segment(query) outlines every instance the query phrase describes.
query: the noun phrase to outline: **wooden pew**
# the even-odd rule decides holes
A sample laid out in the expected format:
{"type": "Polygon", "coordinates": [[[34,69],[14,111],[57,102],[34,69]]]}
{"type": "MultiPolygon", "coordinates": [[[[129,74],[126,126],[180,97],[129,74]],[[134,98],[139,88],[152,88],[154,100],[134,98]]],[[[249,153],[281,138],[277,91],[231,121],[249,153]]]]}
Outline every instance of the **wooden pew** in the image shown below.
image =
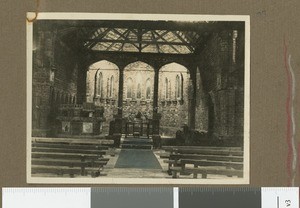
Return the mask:
{"type": "Polygon", "coordinates": [[[243,162],[243,157],[241,156],[231,156],[217,155],[199,154],[171,154],[170,156],[169,154],[169,159],[172,160],[188,159],[201,160],[207,160],[224,161],[241,162],[243,162]]]}
{"type": "Polygon", "coordinates": [[[46,170],[50,170],[49,174],[50,173],[53,173],[57,175],[69,174],[72,178],[75,175],[79,175],[79,174],[83,176],[88,175],[86,174],[91,173],[92,177],[94,177],[100,175],[100,172],[110,159],[106,158],[102,158],[94,161],[81,161],[69,159],[67,160],[56,159],[40,158],[36,158],[31,160],[32,168],[32,173],[47,173],[46,170]],[[69,168],[70,172],[67,171],[67,168],[69,168]],[[47,167],[49,168],[44,168],[47,167]],[[80,172],[79,170],[80,167],[80,172]],[[76,174],[75,172],[76,169],[76,174]]]}
{"type": "Polygon", "coordinates": [[[95,160],[100,158],[103,157],[96,154],[83,154],[69,153],[65,153],[47,152],[32,152],[32,158],[41,158],[66,159],[76,159],[81,161],[90,160],[95,160]]]}
{"type": "Polygon", "coordinates": [[[85,154],[93,154],[101,156],[106,154],[106,151],[97,150],[81,149],[76,149],[70,148],[66,149],[58,148],[52,148],[36,147],[32,147],[32,152],[40,152],[61,153],[68,153],[85,154]]]}
{"type": "Polygon", "coordinates": [[[52,148],[67,149],[69,148],[74,149],[78,149],[95,150],[107,150],[110,148],[107,146],[102,145],[80,144],[72,144],[60,143],[56,143],[38,142],[33,142],[32,145],[32,147],[37,147],[52,148]]]}
{"type": "MultiPolygon", "coordinates": [[[[185,168],[183,175],[184,174],[193,174],[193,178],[197,178],[197,175],[200,174],[202,175],[202,178],[207,178],[207,176],[208,174],[221,175],[233,176],[234,175],[238,177],[243,177],[243,170],[224,169],[225,168],[219,167],[195,167],[193,168],[185,168]]],[[[182,173],[181,167],[171,167],[173,178],[177,178],[177,174],[178,172],[182,173]]]]}
{"type": "Polygon", "coordinates": [[[109,159],[103,157],[110,148],[107,146],[103,146],[97,142],[97,143],[92,142],[85,144],[85,143],[70,141],[72,140],[66,140],[60,139],[59,141],[55,140],[46,140],[42,139],[41,141],[33,141],[31,151],[32,161],[31,159],[32,167],[32,174],[45,173],[59,175],[63,175],[67,174],[73,177],[76,175],[80,175],[85,176],[89,174],[93,177],[99,176],[105,165],[108,163],[109,159]]]}
{"type": "Polygon", "coordinates": [[[50,166],[36,165],[32,165],[32,170],[31,168],[32,174],[42,174],[40,173],[53,174],[59,176],[68,175],[71,177],[75,177],[75,175],[83,175],[81,176],[91,175],[92,177],[96,177],[100,175],[100,170],[101,172],[102,168],[96,167],[91,167],[85,168],[83,171],[81,167],[71,167],[73,168],[66,166],[50,166]]]}
{"type": "Polygon", "coordinates": [[[216,153],[224,155],[228,155],[226,154],[241,156],[243,155],[243,152],[241,148],[239,147],[212,147],[194,146],[163,146],[162,149],[165,150],[166,154],[163,154],[163,157],[167,157],[168,156],[167,154],[177,153],[194,154],[212,154],[216,153]]]}
{"type": "Polygon", "coordinates": [[[94,166],[101,167],[105,165],[106,165],[109,160],[108,158],[103,158],[93,161],[87,161],[69,160],[54,159],[42,158],[33,158],[31,162],[32,165],[36,165],[55,166],[59,166],[78,167],[83,167],[81,166],[88,167],[96,167],[94,166]]]}
{"type": "Polygon", "coordinates": [[[168,164],[168,174],[172,174],[173,178],[177,178],[177,173],[186,175],[193,174],[193,178],[197,178],[197,174],[202,174],[202,178],[206,178],[208,173],[209,174],[226,175],[230,177],[236,175],[234,176],[242,177],[243,161],[243,152],[241,148],[235,147],[187,147],[175,146],[171,147],[163,147],[167,154],[162,155],[163,157],[168,159],[163,161],[168,164]],[[194,166],[192,167],[185,167],[187,166],[194,166]]]}
{"type": "Polygon", "coordinates": [[[32,142],[37,142],[52,143],[69,144],[87,145],[100,145],[111,146],[115,143],[114,142],[113,140],[103,139],[81,139],[75,138],[77,139],[69,138],[50,138],[36,137],[32,137],[32,142]]]}

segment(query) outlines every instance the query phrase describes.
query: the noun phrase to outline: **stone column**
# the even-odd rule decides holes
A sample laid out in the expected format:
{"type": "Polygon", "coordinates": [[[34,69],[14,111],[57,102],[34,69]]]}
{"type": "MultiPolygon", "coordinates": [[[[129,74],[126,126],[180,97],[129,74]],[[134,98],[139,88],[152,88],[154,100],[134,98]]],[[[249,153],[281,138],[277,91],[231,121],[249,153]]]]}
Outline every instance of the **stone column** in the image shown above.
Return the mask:
{"type": "Polygon", "coordinates": [[[115,120],[109,125],[113,125],[113,137],[115,145],[115,147],[119,147],[120,145],[120,141],[122,134],[122,130],[123,124],[122,120],[123,112],[123,99],[124,73],[124,67],[120,67],[119,70],[119,82],[118,101],[118,110],[117,115],[113,116],[115,117],[115,120]]]}
{"type": "Polygon", "coordinates": [[[124,81],[124,68],[121,68],[119,71],[119,84],[118,99],[118,114],[122,119],[123,107],[123,97],[124,81]]]}
{"type": "Polygon", "coordinates": [[[77,67],[79,67],[78,73],[77,90],[77,104],[82,104],[86,102],[86,87],[87,73],[87,69],[88,67],[83,64],[81,64],[77,67]]]}
{"type": "Polygon", "coordinates": [[[159,132],[160,124],[160,120],[161,116],[158,112],[158,93],[159,75],[159,68],[157,67],[155,67],[154,83],[153,104],[153,112],[152,129],[153,133],[152,140],[153,138],[154,147],[156,148],[160,147],[161,139],[159,132]]]}
{"type": "Polygon", "coordinates": [[[189,100],[188,117],[188,125],[191,130],[193,130],[195,129],[195,125],[196,119],[195,120],[196,108],[196,72],[197,67],[192,67],[190,71],[191,72],[190,75],[191,76],[189,86],[189,100]]]}
{"type": "Polygon", "coordinates": [[[153,100],[153,115],[157,113],[158,111],[158,91],[159,75],[159,69],[155,69],[154,82],[153,100]]]}

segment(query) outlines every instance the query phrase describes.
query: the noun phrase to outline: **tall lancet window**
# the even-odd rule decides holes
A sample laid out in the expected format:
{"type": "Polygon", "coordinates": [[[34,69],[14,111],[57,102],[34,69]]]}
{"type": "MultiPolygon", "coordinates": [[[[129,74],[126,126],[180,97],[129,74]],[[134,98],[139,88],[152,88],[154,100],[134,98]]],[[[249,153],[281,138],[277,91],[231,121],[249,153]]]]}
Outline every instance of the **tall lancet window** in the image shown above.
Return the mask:
{"type": "Polygon", "coordinates": [[[176,76],[175,91],[175,98],[180,99],[182,98],[183,82],[182,74],[176,76]]]}
{"type": "Polygon", "coordinates": [[[98,73],[97,82],[97,96],[102,97],[103,91],[103,76],[101,72],[98,73]]]}
{"type": "Polygon", "coordinates": [[[150,99],[151,97],[151,87],[150,78],[148,78],[146,82],[146,99],[150,99]]]}
{"type": "Polygon", "coordinates": [[[169,99],[169,82],[168,78],[165,78],[165,98],[168,99],[169,99]]]}
{"type": "Polygon", "coordinates": [[[111,98],[114,97],[114,76],[111,76],[110,83],[109,97],[111,98]]]}
{"type": "Polygon", "coordinates": [[[233,63],[236,63],[236,52],[237,48],[236,44],[236,40],[238,36],[238,32],[237,30],[233,30],[233,34],[232,39],[233,40],[232,45],[232,59],[233,63]]]}
{"type": "Polygon", "coordinates": [[[138,83],[137,88],[137,98],[140,99],[141,99],[141,87],[140,83],[138,83]]]}
{"type": "Polygon", "coordinates": [[[127,98],[132,98],[133,95],[131,94],[133,94],[132,89],[133,85],[132,87],[133,83],[133,82],[131,78],[128,78],[127,81],[127,98]]]}
{"type": "Polygon", "coordinates": [[[180,98],[180,80],[179,75],[176,76],[175,89],[175,98],[180,98]]]}

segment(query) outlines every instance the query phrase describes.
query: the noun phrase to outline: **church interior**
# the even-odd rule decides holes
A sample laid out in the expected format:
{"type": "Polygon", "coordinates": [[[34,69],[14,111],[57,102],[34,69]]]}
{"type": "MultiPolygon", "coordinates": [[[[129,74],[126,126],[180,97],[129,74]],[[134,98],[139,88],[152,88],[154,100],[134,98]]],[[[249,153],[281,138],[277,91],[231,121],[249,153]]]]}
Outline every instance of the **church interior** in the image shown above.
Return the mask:
{"type": "Polygon", "coordinates": [[[165,178],[194,178],[227,177],[243,177],[244,106],[245,46],[245,21],[148,21],[126,20],[39,20],[33,23],[32,70],[32,84],[31,163],[33,175],[71,177],[91,175],[93,177],[135,177],[139,176],[165,178]]]}

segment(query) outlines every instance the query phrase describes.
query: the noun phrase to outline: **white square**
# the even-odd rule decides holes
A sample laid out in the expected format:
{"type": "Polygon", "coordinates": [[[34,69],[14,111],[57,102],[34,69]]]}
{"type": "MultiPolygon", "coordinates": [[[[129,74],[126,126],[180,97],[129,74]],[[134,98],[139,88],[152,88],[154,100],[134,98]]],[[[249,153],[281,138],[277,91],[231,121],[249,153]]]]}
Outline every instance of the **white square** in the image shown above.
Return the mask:
{"type": "Polygon", "coordinates": [[[2,188],[2,202],[3,208],[54,208],[91,208],[91,192],[90,188],[2,188]]]}

